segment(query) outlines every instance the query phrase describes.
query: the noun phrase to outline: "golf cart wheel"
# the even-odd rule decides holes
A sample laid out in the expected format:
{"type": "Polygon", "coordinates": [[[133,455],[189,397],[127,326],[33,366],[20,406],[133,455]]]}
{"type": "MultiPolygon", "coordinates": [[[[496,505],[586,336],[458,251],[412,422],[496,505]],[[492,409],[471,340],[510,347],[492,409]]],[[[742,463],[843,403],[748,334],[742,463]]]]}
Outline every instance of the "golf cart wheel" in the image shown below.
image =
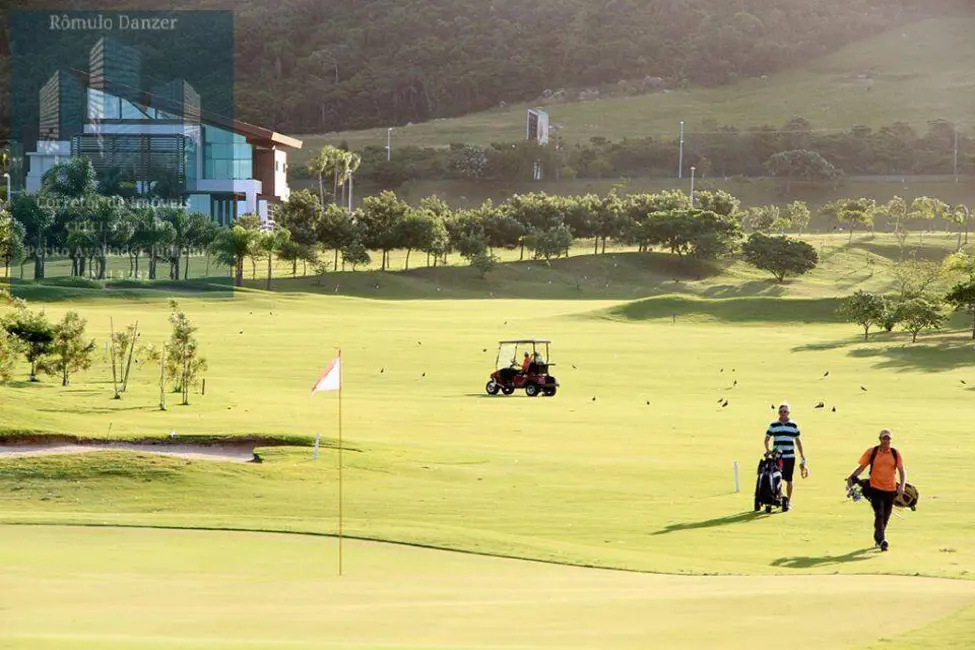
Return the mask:
{"type": "Polygon", "coordinates": [[[508,386],[505,386],[501,387],[501,392],[505,395],[510,395],[514,393],[514,387],[508,386]]]}
{"type": "Polygon", "coordinates": [[[495,381],[491,380],[486,385],[485,389],[488,395],[495,396],[499,391],[500,387],[495,381]]]}
{"type": "Polygon", "coordinates": [[[525,388],[525,392],[528,397],[534,397],[539,395],[540,390],[538,385],[534,383],[527,383],[524,388],[525,388]]]}
{"type": "Polygon", "coordinates": [[[543,389],[543,394],[546,396],[550,397],[555,395],[556,393],[556,388],[552,387],[554,388],[547,388],[543,389]]]}

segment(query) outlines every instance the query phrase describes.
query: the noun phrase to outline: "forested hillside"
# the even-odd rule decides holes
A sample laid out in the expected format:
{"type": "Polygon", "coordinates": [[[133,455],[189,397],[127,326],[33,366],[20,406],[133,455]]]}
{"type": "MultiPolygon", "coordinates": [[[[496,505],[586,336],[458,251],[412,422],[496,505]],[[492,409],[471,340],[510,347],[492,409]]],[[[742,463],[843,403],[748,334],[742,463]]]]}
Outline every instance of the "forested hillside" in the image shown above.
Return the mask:
{"type": "MultiPolygon", "coordinates": [[[[232,8],[236,10],[237,115],[244,119],[292,132],[306,133],[404,123],[465,114],[508,102],[535,99],[547,89],[580,88],[655,77],[670,87],[723,84],[780,70],[918,16],[951,10],[954,0],[930,0],[919,5],[911,0],[359,0],[282,0],[278,3],[254,0],[129,0],[125,2],[68,0],[58,3],[55,11],[121,7],[128,9],[197,9],[232,8]]],[[[7,13],[12,10],[45,8],[34,0],[8,0],[0,10],[4,33],[0,42],[0,112],[8,116],[9,41],[7,13]]]]}

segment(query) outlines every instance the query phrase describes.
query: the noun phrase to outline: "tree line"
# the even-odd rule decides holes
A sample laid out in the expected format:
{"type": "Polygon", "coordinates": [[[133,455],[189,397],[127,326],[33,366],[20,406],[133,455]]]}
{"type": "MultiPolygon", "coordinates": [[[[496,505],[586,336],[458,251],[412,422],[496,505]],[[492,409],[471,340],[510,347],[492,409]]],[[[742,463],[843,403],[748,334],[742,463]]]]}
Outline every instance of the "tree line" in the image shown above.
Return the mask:
{"type": "MultiPolygon", "coordinates": [[[[519,250],[518,258],[549,260],[567,255],[576,240],[591,240],[594,254],[605,253],[607,242],[709,260],[739,252],[748,261],[782,279],[815,267],[815,252],[785,233],[803,233],[813,215],[805,202],[743,207],[739,199],[724,191],[698,190],[693,197],[676,189],[652,193],[559,196],[542,193],[517,194],[500,203],[487,202],[471,208],[454,209],[434,195],[411,205],[389,190],[366,198],[351,212],[335,188],[349,185],[355,161],[346,152],[325,150],[322,155],[320,191],[294,191],[287,201],[275,207],[272,219],[264,223],[257,215],[244,215],[228,227],[219,227],[207,216],[176,208],[130,208],[127,203],[102,195],[90,161],[73,158],[46,173],[40,192],[16,196],[10,214],[0,212],[0,258],[8,270],[11,263],[34,261],[34,279],[45,278],[45,262],[52,251],[72,260],[72,275],[105,279],[109,255],[128,256],[130,272],[138,272],[140,258],[145,255],[152,280],[159,264],[168,265],[170,280],[186,278],[190,255],[196,252],[231,270],[235,285],[242,285],[248,260],[254,276],[258,262],[267,263],[267,289],[271,287],[275,259],[290,263],[293,277],[310,265],[316,274],[369,264],[378,252],[382,271],[390,270],[390,251],[404,250],[406,270],[418,252],[432,266],[446,263],[448,254],[457,252],[484,275],[496,265],[496,249],[519,250]],[[741,247],[743,233],[752,234],[745,248],[741,247]]],[[[884,219],[903,249],[911,235],[908,226],[941,220],[955,225],[958,249],[967,241],[973,212],[965,205],[951,206],[933,197],[919,197],[909,202],[897,196],[884,204],[867,197],[849,197],[826,204],[818,210],[853,235],[858,230],[873,228],[878,218],[884,219]]],[[[923,242],[923,229],[916,235],[923,242]]]]}
{"type": "MultiPolygon", "coordinates": [[[[924,134],[901,122],[875,129],[861,125],[845,131],[826,132],[816,130],[810,122],[797,116],[779,128],[769,125],[745,129],[727,125],[706,124],[701,132],[685,134],[684,156],[685,176],[693,165],[699,178],[739,176],[752,177],[770,176],[782,179],[788,194],[792,180],[835,181],[846,175],[938,175],[975,173],[975,138],[960,127],[956,140],[955,124],[944,120],[933,121],[924,134]]],[[[501,142],[486,146],[456,143],[446,148],[407,146],[396,148],[388,161],[385,147],[369,146],[358,152],[358,177],[385,189],[393,189],[410,180],[450,180],[521,181],[532,180],[534,165],[540,164],[546,179],[645,177],[674,177],[677,172],[680,142],[676,135],[672,138],[628,138],[614,142],[598,136],[585,143],[562,142],[560,150],[529,141],[501,142]]],[[[293,167],[292,178],[317,178],[314,163],[309,168],[293,167]]]]}
{"type": "MultiPolygon", "coordinates": [[[[87,320],[71,309],[57,323],[52,323],[43,311],[32,309],[24,299],[13,297],[7,289],[0,288],[0,307],[8,308],[0,316],[0,383],[12,380],[18,357],[22,357],[28,365],[28,380],[37,383],[42,375],[56,376],[66,388],[77,373],[91,369],[97,349],[95,340],[87,335],[87,320]]],[[[201,355],[195,327],[176,301],[171,300],[169,320],[171,327],[170,339],[161,349],[141,343],[138,321],[117,331],[112,327],[110,345],[113,398],[121,399],[128,386],[134,363],[144,368],[159,365],[160,408],[166,410],[165,386],[168,381],[172,391],[180,394],[184,405],[189,404],[190,391],[207,367],[207,360],[201,355]]]]}
{"type": "Polygon", "coordinates": [[[895,291],[887,294],[875,293],[859,290],[844,300],[837,313],[863,328],[864,340],[868,340],[871,328],[880,328],[889,333],[897,326],[912,334],[912,342],[916,342],[919,334],[924,331],[933,331],[943,327],[947,321],[946,306],[972,315],[972,339],[975,340],[975,257],[958,251],[941,262],[912,257],[901,261],[893,270],[897,285],[895,291]],[[964,277],[946,291],[939,291],[936,285],[941,281],[957,275],[964,277]]]}

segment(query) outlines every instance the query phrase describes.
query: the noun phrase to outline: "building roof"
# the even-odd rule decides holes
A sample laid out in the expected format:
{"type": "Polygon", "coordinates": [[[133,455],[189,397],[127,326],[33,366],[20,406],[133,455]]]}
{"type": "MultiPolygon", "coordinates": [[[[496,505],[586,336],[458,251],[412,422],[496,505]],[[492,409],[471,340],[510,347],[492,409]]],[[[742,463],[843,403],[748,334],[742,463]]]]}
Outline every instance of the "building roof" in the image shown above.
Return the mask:
{"type": "MultiPolygon", "coordinates": [[[[250,124],[234,118],[221,115],[208,111],[200,110],[199,118],[202,123],[227,129],[237,134],[245,136],[253,143],[269,146],[275,145],[297,149],[302,148],[303,144],[302,140],[276,132],[270,129],[250,124]]],[[[115,86],[129,96],[136,96],[140,105],[159,108],[160,101],[153,102],[154,95],[142,89],[129,87],[122,84],[108,84],[115,86]]],[[[89,87],[90,77],[88,73],[71,68],[70,73],[80,80],[84,86],[89,87]]],[[[169,113],[173,113],[175,104],[168,103],[164,110],[169,113]]]]}

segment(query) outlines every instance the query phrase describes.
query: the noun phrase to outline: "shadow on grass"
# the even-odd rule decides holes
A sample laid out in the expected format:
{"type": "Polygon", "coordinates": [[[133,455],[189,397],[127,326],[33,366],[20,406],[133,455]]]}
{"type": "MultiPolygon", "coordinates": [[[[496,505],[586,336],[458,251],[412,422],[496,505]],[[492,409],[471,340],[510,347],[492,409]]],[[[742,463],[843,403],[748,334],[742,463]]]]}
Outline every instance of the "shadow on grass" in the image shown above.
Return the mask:
{"type": "Polygon", "coordinates": [[[64,408],[43,408],[35,409],[39,412],[52,413],[62,413],[80,415],[100,414],[127,411],[138,411],[142,410],[149,411],[159,411],[158,406],[152,405],[143,405],[139,406],[126,406],[112,407],[106,406],[102,407],[64,408]]]}
{"type": "Polygon", "coordinates": [[[752,521],[763,517],[762,513],[752,511],[748,511],[739,514],[713,519],[695,522],[691,522],[669,525],[664,528],[653,533],[653,535],[659,535],[688,530],[704,529],[727,525],[752,521]]]}
{"type": "Polygon", "coordinates": [[[842,299],[837,298],[807,299],[790,299],[760,296],[708,300],[691,297],[669,295],[636,301],[608,310],[609,316],[639,321],[666,318],[676,318],[678,323],[681,317],[703,318],[726,322],[747,323],[828,323],[843,322],[835,313],[842,299]]]}
{"type": "Polygon", "coordinates": [[[770,280],[755,280],[739,284],[728,284],[711,287],[701,293],[702,297],[720,299],[760,296],[777,297],[785,294],[789,283],[780,283],[770,280]]]}
{"type": "Polygon", "coordinates": [[[810,556],[781,557],[771,562],[771,566],[798,569],[806,569],[832,565],[837,564],[843,564],[868,560],[873,547],[859,549],[843,555],[833,556],[820,556],[816,557],[810,556]]]}
{"type": "Polygon", "coordinates": [[[932,372],[975,366],[975,349],[970,340],[962,341],[957,336],[935,345],[930,344],[930,337],[926,343],[919,342],[914,344],[906,343],[899,347],[888,346],[875,348],[859,348],[848,352],[849,356],[859,359],[875,359],[875,367],[880,369],[911,370],[917,369],[932,372]]]}

